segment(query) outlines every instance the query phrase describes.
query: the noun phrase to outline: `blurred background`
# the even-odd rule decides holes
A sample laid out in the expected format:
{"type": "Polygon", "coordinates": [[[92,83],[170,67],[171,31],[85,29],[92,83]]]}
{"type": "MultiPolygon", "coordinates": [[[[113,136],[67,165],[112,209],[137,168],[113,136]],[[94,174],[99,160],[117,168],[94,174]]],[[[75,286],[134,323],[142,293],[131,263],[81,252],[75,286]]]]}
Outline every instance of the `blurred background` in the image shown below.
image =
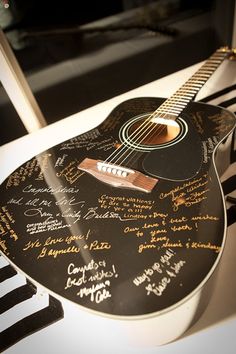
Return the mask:
{"type": "MultiPolygon", "coordinates": [[[[0,0],[0,25],[6,36],[24,73],[48,124],[55,122],[65,117],[132,89],[194,64],[205,59],[221,45],[231,45],[232,41],[235,9],[235,0],[131,0],[89,0],[62,2],[54,0],[47,1],[25,0],[0,0]]],[[[27,134],[26,130],[13,107],[3,87],[0,87],[0,114],[1,118],[0,145],[27,134]]]]}

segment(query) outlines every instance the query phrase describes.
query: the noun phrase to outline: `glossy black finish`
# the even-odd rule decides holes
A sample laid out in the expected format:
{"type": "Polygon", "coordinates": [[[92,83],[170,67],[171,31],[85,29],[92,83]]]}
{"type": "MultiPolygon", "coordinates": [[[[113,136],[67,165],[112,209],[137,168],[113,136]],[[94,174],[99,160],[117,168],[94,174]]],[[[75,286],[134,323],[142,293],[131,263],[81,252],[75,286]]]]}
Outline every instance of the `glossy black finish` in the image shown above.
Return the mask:
{"type": "MultiPolygon", "coordinates": [[[[143,164],[144,170],[157,177],[173,180],[180,181],[186,180],[194,177],[201,168],[202,160],[202,146],[200,138],[196,130],[191,121],[187,119],[188,125],[187,123],[186,134],[183,139],[178,140],[172,145],[167,148],[161,149],[157,149],[150,152],[145,158],[143,164]]],[[[183,118],[185,115],[183,113],[183,118]]]]}
{"type": "Polygon", "coordinates": [[[1,212],[0,249],[13,263],[34,280],[52,291],[85,307],[104,313],[127,316],[147,314],[166,309],[189,295],[207,278],[214,268],[224,240],[225,220],[223,198],[213,159],[213,151],[220,141],[229,135],[235,125],[235,115],[220,108],[198,103],[191,103],[181,116],[190,128],[185,140],[170,147],[150,152],[138,153],[133,167],[143,170],[155,169],[155,173],[162,176],[151,193],[146,193],[112,187],[77,169],[78,164],[86,157],[104,160],[113,152],[114,147],[119,141],[119,130],[127,120],[140,114],[154,110],[161,103],[163,99],[149,98],[139,98],[127,101],[118,106],[100,126],[88,132],[63,143],[41,154],[27,162],[10,175],[0,188],[1,198],[1,212]],[[182,181],[173,181],[166,179],[175,174],[181,177],[182,181]]]}

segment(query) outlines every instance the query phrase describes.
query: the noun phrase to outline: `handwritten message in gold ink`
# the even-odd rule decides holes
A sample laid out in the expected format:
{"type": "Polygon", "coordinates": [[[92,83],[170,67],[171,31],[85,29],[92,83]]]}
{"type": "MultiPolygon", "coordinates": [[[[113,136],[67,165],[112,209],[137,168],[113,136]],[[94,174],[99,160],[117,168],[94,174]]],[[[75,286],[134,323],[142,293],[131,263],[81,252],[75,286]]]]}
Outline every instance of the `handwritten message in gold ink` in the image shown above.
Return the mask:
{"type": "Polygon", "coordinates": [[[98,151],[96,150],[108,151],[114,148],[114,146],[119,142],[112,137],[112,136],[97,140],[96,139],[101,135],[99,131],[95,129],[95,130],[69,140],[69,142],[63,143],[61,148],[59,149],[62,150],[84,149],[87,151],[94,150],[98,151]]]}
{"type": "Polygon", "coordinates": [[[97,261],[91,260],[88,264],[81,266],[77,266],[73,263],[69,263],[67,270],[67,278],[64,290],[72,289],[76,289],[76,295],[81,298],[87,297],[91,302],[100,303],[107,299],[112,297],[110,290],[113,280],[119,276],[117,272],[114,264],[108,265],[106,260],[102,259],[97,261]]]}
{"type": "Polygon", "coordinates": [[[67,254],[79,253],[83,250],[87,250],[90,252],[95,251],[104,251],[108,250],[112,247],[110,243],[106,241],[101,239],[97,240],[98,239],[92,240],[91,237],[91,233],[90,228],[87,233],[83,234],[63,236],[52,237],[52,236],[47,237],[44,241],[39,238],[38,239],[30,240],[24,245],[23,250],[24,252],[36,251],[36,258],[39,259],[50,257],[55,259],[59,256],[67,254]]]}
{"type": "Polygon", "coordinates": [[[216,146],[219,142],[218,138],[216,136],[212,136],[207,139],[208,140],[202,141],[203,153],[203,163],[207,163],[208,161],[212,159],[212,155],[216,146]]]}
{"type": "Polygon", "coordinates": [[[222,111],[220,114],[218,113],[214,115],[207,117],[211,120],[216,124],[216,128],[215,126],[214,130],[217,135],[224,135],[231,130],[232,126],[234,123],[234,117],[226,111],[222,111]]]}
{"type": "Polygon", "coordinates": [[[52,187],[54,186],[38,187],[38,188],[33,185],[34,184],[29,184],[22,189],[22,195],[28,195],[32,194],[33,196],[37,196],[43,194],[41,193],[45,193],[51,195],[56,195],[60,193],[71,194],[75,194],[79,192],[79,188],[77,187],[67,187],[61,184],[57,185],[59,186],[52,187]]]}
{"type": "Polygon", "coordinates": [[[72,138],[72,139],[61,144],[60,150],[69,150],[78,149],[84,147],[86,147],[87,142],[93,141],[93,140],[98,138],[101,135],[98,129],[94,129],[90,131],[80,135],[80,136],[72,138]]]}
{"type": "Polygon", "coordinates": [[[204,132],[204,127],[203,112],[197,111],[199,112],[197,112],[193,114],[191,114],[191,117],[197,131],[199,133],[202,135],[204,132]]]}
{"type": "Polygon", "coordinates": [[[124,112],[120,111],[118,111],[114,114],[113,119],[107,119],[102,123],[101,130],[103,134],[109,132],[113,132],[116,127],[120,125],[120,121],[123,116],[124,116],[124,112]]]}
{"type": "Polygon", "coordinates": [[[152,200],[142,198],[138,198],[119,196],[113,196],[104,194],[99,197],[98,201],[101,209],[110,210],[118,213],[120,220],[130,220],[147,219],[149,216],[153,208],[155,202],[152,200]]]}
{"type": "Polygon", "coordinates": [[[6,187],[7,189],[13,186],[15,187],[18,186],[28,178],[32,177],[33,175],[35,176],[35,180],[43,180],[43,175],[48,167],[48,162],[51,155],[51,154],[46,153],[34,158],[26,163],[26,164],[17,169],[17,170],[10,175],[7,181],[6,187]]]}
{"type": "Polygon", "coordinates": [[[64,177],[66,181],[70,183],[71,184],[75,183],[84,173],[85,172],[81,172],[78,168],[78,161],[76,160],[74,161],[72,161],[60,171],[56,173],[56,176],[59,177],[64,177]]]}
{"type": "Polygon", "coordinates": [[[193,205],[200,203],[207,198],[207,194],[210,190],[208,186],[209,182],[208,179],[208,175],[207,173],[200,177],[187,182],[185,182],[168,191],[160,193],[159,200],[170,199],[172,203],[172,208],[176,213],[180,208],[185,207],[189,208],[193,205]]]}
{"type": "Polygon", "coordinates": [[[184,248],[193,249],[202,248],[212,250],[217,253],[221,251],[221,247],[208,241],[204,243],[192,241],[193,236],[193,232],[198,231],[198,223],[213,223],[219,220],[217,216],[206,214],[187,217],[187,216],[172,217],[172,215],[161,213],[155,213],[155,222],[146,222],[141,226],[127,226],[123,228],[123,234],[127,237],[136,237],[140,239],[141,243],[138,245],[137,252],[140,253],[151,250],[159,250],[163,248],[184,248]]]}
{"type": "Polygon", "coordinates": [[[14,228],[15,221],[12,214],[8,210],[7,206],[3,206],[1,207],[0,208],[0,248],[4,253],[8,255],[8,249],[7,244],[9,240],[9,238],[14,241],[18,241],[18,236],[14,228]]]}

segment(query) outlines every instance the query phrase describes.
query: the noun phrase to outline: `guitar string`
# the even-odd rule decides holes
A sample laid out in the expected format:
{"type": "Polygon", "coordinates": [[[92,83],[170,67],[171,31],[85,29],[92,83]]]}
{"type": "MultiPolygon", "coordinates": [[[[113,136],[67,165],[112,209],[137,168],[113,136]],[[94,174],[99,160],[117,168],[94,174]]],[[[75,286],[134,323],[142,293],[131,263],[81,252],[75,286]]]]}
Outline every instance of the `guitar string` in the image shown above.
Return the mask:
{"type": "MultiPolygon", "coordinates": [[[[145,142],[143,145],[148,149],[148,139],[151,141],[153,137],[157,137],[158,136],[167,129],[167,126],[159,124],[154,123],[152,128],[150,129],[149,130],[147,135],[142,139],[141,143],[145,142]],[[158,135],[157,133],[158,131],[158,135]]],[[[137,160],[138,158],[138,154],[143,151],[138,150],[140,149],[134,148],[132,150],[128,151],[129,150],[124,151],[122,155],[116,160],[119,161],[123,156],[123,160],[119,163],[119,165],[124,164],[124,163],[127,159],[126,165],[127,163],[131,168],[137,160]],[[127,155],[126,153],[127,151],[127,155]]],[[[163,144],[161,143],[158,144],[153,144],[157,146],[163,144]]],[[[140,142],[139,145],[141,145],[140,142]]],[[[178,133],[177,136],[179,135],[178,133]]]]}
{"type": "MultiPolygon", "coordinates": [[[[126,139],[126,144],[123,143],[107,158],[105,162],[112,163],[116,157],[117,159],[115,163],[117,163],[126,152],[127,146],[127,140],[130,146],[127,151],[130,150],[129,154],[118,164],[123,164],[124,162],[133,152],[137,154],[137,149],[133,148],[132,145],[140,145],[149,135],[149,139],[158,134],[159,135],[166,128],[164,127],[160,128],[155,122],[151,122],[154,117],[162,118],[167,119],[173,119],[167,117],[174,114],[169,112],[174,107],[172,102],[174,98],[178,102],[176,103],[182,104],[181,97],[176,99],[175,98],[176,94],[177,94],[187,87],[187,92],[191,92],[188,88],[189,84],[192,89],[193,97],[214,72],[222,62],[227,54],[228,53],[223,52],[223,53],[216,52],[209,58],[207,62],[203,64],[196,74],[193,75],[173,96],[173,98],[168,99],[143,122],[130,136],[126,139]],[[170,110],[166,112],[159,112],[163,106],[167,106],[170,110]],[[203,84],[196,88],[190,81],[196,82],[200,82],[203,84]],[[147,135],[143,136],[148,129],[149,131],[147,135]],[[115,155],[110,161],[109,159],[113,156],[111,155],[115,155]],[[134,139],[138,136],[139,140],[134,139]],[[209,65],[211,69],[209,74],[209,65]],[[125,150],[121,155],[122,150],[125,150]],[[151,130],[150,129],[151,126],[153,126],[151,130]],[[146,129],[143,133],[143,129],[146,129]],[[142,133],[140,136],[140,131],[142,133]],[[150,132],[152,133],[150,137],[150,132]]],[[[177,119],[182,110],[175,119],[177,119]]],[[[182,108],[184,109],[187,104],[182,108]]],[[[193,98],[191,97],[189,101],[193,98]]]]}
{"type": "MultiPolygon", "coordinates": [[[[153,112],[152,112],[146,120],[144,120],[142,124],[137,129],[132,132],[129,138],[130,139],[131,137],[133,141],[135,139],[133,138],[137,138],[135,137],[140,135],[138,134],[149,124],[151,120],[155,115],[156,110],[153,112]]],[[[116,152],[117,154],[118,155],[122,150],[123,149],[127,147],[127,146],[122,143],[113,153],[109,155],[107,159],[106,158],[105,162],[110,162],[109,163],[113,162],[114,158],[116,158],[116,156],[115,156],[110,160],[108,161],[108,159],[112,157],[116,152]],[[118,151],[121,148],[122,148],[121,151],[118,151]]],[[[161,106],[158,108],[159,109],[161,106]]]]}
{"type": "MultiPolygon", "coordinates": [[[[131,150],[130,153],[133,153],[137,149],[132,147],[133,144],[140,145],[141,142],[145,140],[145,139],[153,128],[155,127],[156,123],[150,121],[154,118],[155,118],[154,111],[153,113],[149,115],[149,117],[145,119],[143,123],[129,136],[126,138],[126,142],[121,144],[119,148],[114,151],[115,154],[112,159],[108,161],[108,159],[105,161],[119,165],[121,165],[122,164],[124,160],[119,163],[118,162],[124,155],[127,151],[131,150]],[[141,140],[140,141],[136,140],[137,141],[133,140],[133,134],[136,139],[137,135],[141,140]],[[118,152],[116,151],[120,148],[121,148],[118,152]],[[154,127],[151,129],[152,125],[154,127]],[[145,133],[148,131],[148,134],[145,133]]],[[[162,113],[158,116],[161,118],[165,118],[165,115],[166,114],[162,113]],[[162,114],[164,116],[160,117],[162,114]]],[[[160,128],[156,131],[160,134],[164,128],[160,128]]]]}
{"type": "MultiPolygon", "coordinates": [[[[126,139],[126,143],[122,150],[123,150],[122,154],[117,154],[113,159],[116,157],[115,165],[120,165],[124,163],[124,162],[129,156],[133,154],[132,159],[141,151],[136,149],[138,148],[136,147],[141,146],[141,143],[147,139],[152,139],[155,135],[155,137],[160,136],[160,135],[166,128],[166,126],[162,124],[158,124],[154,122],[150,122],[149,127],[146,123],[145,129],[142,134],[138,133],[139,135],[140,141],[136,141],[135,140],[134,145],[132,140],[129,138],[126,139]],[[120,163],[117,162],[125,155],[126,153],[126,155],[120,163]],[[130,146],[127,146],[127,140],[130,146]],[[133,143],[134,148],[132,145],[133,143]],[[130,140],[131,143],[129,143],[130,140]],[[147,134],[145,133],[148,132],[147,134]]],[[[157,115],[152,115],[155,119],[155,117],[159,118],[163,118],[167,120],[172,120],[169,117],[171,113],[167,111],[166,113],[160,113],[157,115]]],[[[179,117],[177,116],[174,118],[176,119],[179,117]]],[[[150,117],[146,119],[147,120],[151,119],[150,118],[150,117]]],[[[109,163],[111,162],[113,161],[109,161],[109,163]]]]}

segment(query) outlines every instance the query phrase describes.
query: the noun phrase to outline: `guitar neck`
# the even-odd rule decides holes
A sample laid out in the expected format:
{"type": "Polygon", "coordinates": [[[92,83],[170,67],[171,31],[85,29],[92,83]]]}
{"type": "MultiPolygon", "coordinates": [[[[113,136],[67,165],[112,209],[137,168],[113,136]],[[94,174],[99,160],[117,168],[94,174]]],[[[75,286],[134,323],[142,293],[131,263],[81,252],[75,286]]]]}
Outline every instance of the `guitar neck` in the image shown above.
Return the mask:
{"type": "Polygon", "coordinates": [[[225,59],[231,56],[235,56],[235,50],[232,50],[227,47],[222,47],[213,54],[210,57],[200,68],[197,72],[192,75],[178,90],[157,109],[153,114],[155,116],[162,116],[166,118],[176,119],[187,105],[196,95],[225,59]]]}

